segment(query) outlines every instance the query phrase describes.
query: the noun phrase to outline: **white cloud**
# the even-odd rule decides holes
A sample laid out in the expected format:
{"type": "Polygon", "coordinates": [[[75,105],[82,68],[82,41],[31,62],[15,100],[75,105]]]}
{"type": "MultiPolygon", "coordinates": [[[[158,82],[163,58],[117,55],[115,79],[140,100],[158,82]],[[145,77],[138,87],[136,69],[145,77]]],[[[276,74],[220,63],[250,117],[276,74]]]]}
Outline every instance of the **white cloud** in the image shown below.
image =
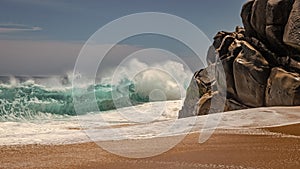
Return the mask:
{"type": "Polygon", "coordinates": [[[34,26],[30,26],[22,24],[8,23],[3,23],[1,24],[0,25],[0,33],[14,33],[19,32],[36,31],[40,31],[43,29],[40,27],[34,26]]]}

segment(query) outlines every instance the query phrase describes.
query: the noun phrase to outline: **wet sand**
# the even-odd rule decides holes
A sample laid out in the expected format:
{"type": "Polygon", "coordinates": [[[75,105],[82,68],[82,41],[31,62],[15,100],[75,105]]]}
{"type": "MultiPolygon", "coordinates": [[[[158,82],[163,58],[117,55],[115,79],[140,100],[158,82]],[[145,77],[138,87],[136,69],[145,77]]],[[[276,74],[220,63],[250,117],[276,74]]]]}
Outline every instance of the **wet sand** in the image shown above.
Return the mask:
{"type": "MultiPolygon", "coordinates": [[[[107,152],[94,143],[88,143],[65,145],[32,145],[0,146],[0,168],[68,168],[72,169],[79,168],[121,169],[178,169],[221,168],[279,168],[300,169],[300,139],[293,137],[284,137],[277,135],[272,136],[262,135],[228,134],[224,134],[217,132],[206,142],[202,144],[198,143],[199,134],[190,134],[181,142],[177,146],[166,152],[160,155],[153,157],[141,159],[133,159],[121,157],[107,152]]],[[[283,127],[266,128],[272,132],[287,133],[299,133],[300,125],[296,124],[283,127]]],[[[159,144],[164,141],[168,141],[169,138],[157,138],[152,140],[159,144]]],[[[129,140],[113,142],[122,145],[126,145],[129,140]]],[[[140,141],[133,144],[140,144],[137,146],[148,147],[140,141]]]]}
{"type": "Polygon", "coordinates": [[[288,125],[275,127],[271,127],[263,128],[266,130],[272,132],[287,134],[291,135],[300,136],[300,124],[294,124],[292,125],[288,125]]]}

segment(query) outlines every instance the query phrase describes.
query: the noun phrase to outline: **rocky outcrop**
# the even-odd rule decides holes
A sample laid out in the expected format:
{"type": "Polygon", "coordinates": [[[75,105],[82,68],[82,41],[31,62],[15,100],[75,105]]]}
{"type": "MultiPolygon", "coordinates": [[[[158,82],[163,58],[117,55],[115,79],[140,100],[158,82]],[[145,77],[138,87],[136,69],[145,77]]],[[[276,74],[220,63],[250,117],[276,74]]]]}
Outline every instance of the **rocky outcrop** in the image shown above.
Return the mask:
{"type": "Polygon", "coordinates": [[[187,96],[183,107],[179,114],[180,118],[185,117],[248,108],[266,106],[287,106],[300,105],[300,1],[296,0],[251,0],[246,2],[242,8],[241,15],[244,27],[245,28],[237,27],[235,32],[218,32],[211,47],[209,48],[207,58],[208,67],[195,73],[187,92],[187,96]]]}

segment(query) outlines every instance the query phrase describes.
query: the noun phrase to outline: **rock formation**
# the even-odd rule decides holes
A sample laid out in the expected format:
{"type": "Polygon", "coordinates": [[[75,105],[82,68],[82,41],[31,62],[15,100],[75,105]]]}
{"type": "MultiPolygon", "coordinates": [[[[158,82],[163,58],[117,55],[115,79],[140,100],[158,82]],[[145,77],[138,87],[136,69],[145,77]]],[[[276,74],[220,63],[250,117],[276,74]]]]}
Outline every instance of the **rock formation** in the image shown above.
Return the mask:
{"type": "Polygon", "coordinates": [[[241,13],[244,28],[237,27],[235,32],[218,32],[214,39],[214,41],[208,52],[207,59],[208,67],[195,73],[188,89],[186,99],[183,107],[179,114],[179,118],[240,109],[267,106],[289,106],[300,105],[300,0],[250,0],[243,5],[241,13]],[[224,81],[220,80],[223,73],[225,74],[224,81]],[[224,93],[218,90],[224,86],[224,93]],[[215,100],[212,107],[212,99],[215,100]]]}

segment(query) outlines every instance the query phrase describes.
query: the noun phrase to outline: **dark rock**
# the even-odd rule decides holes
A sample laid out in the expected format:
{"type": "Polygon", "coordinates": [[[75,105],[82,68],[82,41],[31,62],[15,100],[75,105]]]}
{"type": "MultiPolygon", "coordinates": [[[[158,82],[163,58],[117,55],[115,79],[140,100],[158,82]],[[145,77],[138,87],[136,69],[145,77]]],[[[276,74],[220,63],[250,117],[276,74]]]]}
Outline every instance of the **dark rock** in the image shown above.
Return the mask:
{"type": "MultiPolygon", "coordinates": [[[[245,32],[245,28],[238,26],[236,26],[235,31],[237,34],[242,34],[244,38],[245,32]]],[[[239,40],[241,37],[238,37],[239,40]]]]}
{"type": "Polygon", "coordinates": [[[229,111],[240,110],[250,108],[240,103],[233,99],[227,99],[225,105],[224,111],[229,111]]]}
{"type": "Polygon", "coordinates": [[[211,64],[206,68],[199,71],[195,73],[194,77],[198,85],[199,91],[200,96],[201,96],[206,93],[212,90],[212,86],[214,85],[215,81],[215,64],[211,64]]]}
{"type": "Polygon", "coordinates": [[[300,62],[294,59],[295,58],[290,58],[288,66],[290,70],[294,71],[295,72],[300,73],[300,62]]]}
{"type": "Polygon", "coordinates": [[[214,39],[213,45],[215,49],[218,49],[220,47],[225,36],[230,35],[230,33],[223,31],[219,32],[218,32],[213,39],[214,39]]]}
{"type": "Polygon", "coordinates": [[[214,92],[210,92],[206,93],[200,98],[198,103],[197,104],[198,109],[197,110],[198,114],[197,112],[198,117],[200,115],[205,115],[210,114],[223,112],[225,107],[226,98],[220,94],[218,94],[220,93],[216,91],[214,92]]]}
{"type": "Polygon", "coordinates": [[[217,79],[218,86],[223,87],[221,88],[226,88],[227,94],[228,95],[232,97],[234,97],[236,96],[236,92],[235,88],[233,72],[233,63],[236,57],[237,56],[231,55],[227,57],[222,59],[221,61],[217,62],[217,67],[216,65],[217,71],[217,76],[216,74],[218,81],[217,79]],[[222,79],[226,79],[226,86],[224,86],[223,81],[222,79]],[[225,74],[225,77],[221,77],[219,76],[224,76],[225,74]]]}
{"type": "Polygon", "coordinates": [[[267,4],[266,13],[266,39],[268,42],[269,47],[270,46],[271,50],[275,51],[278,55],[284,56],[288,53],[287,49],[283,41],[283,37],[285,26],[288,20],[290,12],[292,8],[294,1],[295,0],[268,0],[267,4]]]}
{"type": "Polygon", "coordinates": [[[272,67],[280,65],[280,62],[278,62],[278,58],[276,54],[267,48],[267,46],[263,43],[254,37],[245,37],[245,41],[247,41],[251,46],[255,47],[255,49],[259,51],[264,57],[272,67]]]}
{"type": "Polygon", "coordinates": [[[197,113],[197,109],[198,109],[196,104],[199,100],[200,97],[198,85],[195,78],[194,77],[191,81],[186,93],[186,97],[184,102],[184,106],[182,108],[179,112],[179,118],[183,118],[187,117],[196,116],[198,112],[197,113]]]}
{"type": "Polygon", "coordinates": [[[233,71],[235,83],[236,90],[239,100],[244,104],[250,107],[259,107],[264,105],[264,93],[270,72],[269,64],[262,55],[249,44],[245,41],[242,45],[242,49],[240,53],[234,62],[233,67],[233,71]]]}
{"type": "Polygon", "coordinates": [[[256,36],[256,35],[255,31],[251,25],[251,18],[252,12],[251,14],[252,10],[252,7],[254,3],[254,0],[250,0],[252,1],[248,1],[243,5],[242,9],[241,14],[242,21],[245,29],[245,35],[250,37],[252,36],[256,36]]]}
{"type": "Polygon", "coordinates": [[[215,67],[212,63],[208,68],[197,71],[194,75],[192,80],[191,81],[186,93],[186,97],[184,102],[184,106],[182,108],[179,112],[179,118],[194,116],[198,114],[198,107],[196,104],[203,95],[211,91],[215,81],[215,67]]]}
{"type": "Polygon", "coordinates": [[[219,57],[223,57],[222,56],[227,54],[229,51],[229,47],[233,42],[235,39],[235,37],[231,35],[228,35],[224,37],[222,42],[219,48],[217,49],[216,49],[219,55],[219,57]]]}
{"type": "Polygon", "coordinates": [[[292,8],[294,1],[295,0],[268,0],[266,10],[266,25],[276,25],[285,26],[288,20],[290,12],[292,8]]]}
{"type": "Polygon", "coordinates": [[[287,49],[284,43],[283,44],[283,39],[282,39],[284,31],[284,27],[283,26],[273,25],[269,25],[267,26],[266,27],[266,39],[267,39],[269,43],[270,49],[274,51],[280,56],[285,56],[287,53],[287,49]]]}
{"type": "Polygon", "coordinates": [[[236,101],[232,99],[226,99],[226,97],[218,92],[219,91],[215,91],[213,92],[209,92],[205,94],[200,98],[198,103],[197,104],[198,109],[197,110],[197,115],[204,115],[218,113],[226,111],[231,111],[236,110],[247,109],[248,107],[244,105],[239,103],[236,101]]]}
{"type": "Polygon", "coordinates": [[[283,106],[300,105],[300,76],[298,73],[294,73],[288,72],[284,70],[281,68],[275,67],[277,68],[273,68],[270,76],[268,80],[268,84],[266,92],[266,105],[269,106],[279,106],[277,105],[283,106]]]}
{"type": "Polygon", "coordinates": [[[212,64],[216,62],[216,56],[217,58],[216,51],[216,50],[212,44],[209,48],[209,51],[208,49],[206,60],[208,65],[212,64]]]}
{"type": "Polygon", "coordinates": [[[244,28],[236,27],[235,32],[227,32],[221,31],[214,37],[214,41],[208,52],[207,57],[208,68],[196,72],[190,85],[184,105],[179,117],[185,117],[197,115],[203,115],[220,112],[244,109],[252,107],[271,106],[287,106],[300,105],[300,0],[249,0],[243,7],[241,13],[244,28]]]}
{"type": "Polygon", "coordinates": [[[300,73],[300,62],[296,59],[298,58],[294,58],[288,56],[284,57],[280,57],[278,58],[278,62],[283,63],[281,64],[282,66],[285,70],[297,73],[300,73]]]}
{"type": "Polygon", "coordinates": [[[251,25],[254,29],[257,35],[257,38],[261,39],[259,40],[264,40],[265,35],[266,35],[265,31],[266,23],[266,13],[267,1],[269,0],[255,0],[252,7],[251,15],[251,19],[250,21],[251,25]]]}
{"type": "MultiPolygon", "coordinates": [[[[223,87],[223,88],[226,87],[227,95],[231,97],[235,98],[236,94],[235,86],[234,82],[233,67],[233,63],[235,59],[242,49],[239,40],[234,39],[233,41],[231,40],[230,39],[231,44],[229,45],[224,43],[227,47],[226,53],[223,54],[221,58],[220,56],[220,60],[218,60],[216,68],[217,68],[216,74],[218,81],[217,79],[218,86],[223,87]],[[221,79],[226,79],[226,86],[223,85],[223,80],[221,79]],[[222,76],[225,75],[226,77],[219,78],[222,76]]],[[[233,37],[227,36],[224,38],[229,38],[231,39],[233,37]]]]}
{"type": "Polygon", "coordinates": [[[300,1],[298,0],[296,0],[293,5],[287,24],[286,23],[283,39],[284,43],[300,51],[300,1]]]}

